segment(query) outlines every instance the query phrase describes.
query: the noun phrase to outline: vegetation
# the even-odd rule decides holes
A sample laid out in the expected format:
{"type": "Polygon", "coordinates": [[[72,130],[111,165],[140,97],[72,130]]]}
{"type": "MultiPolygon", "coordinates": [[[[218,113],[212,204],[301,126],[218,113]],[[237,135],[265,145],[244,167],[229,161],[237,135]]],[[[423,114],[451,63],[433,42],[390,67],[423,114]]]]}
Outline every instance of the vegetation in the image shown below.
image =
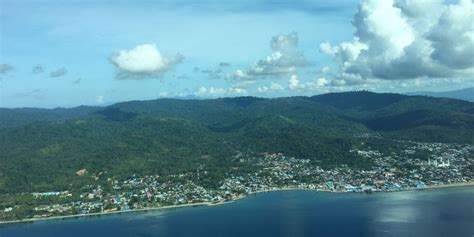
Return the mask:
{"type": "Polygon", "coordinates": [[[299,97],[268,99],[245,97],[204,100],[161,99],[150,101],[134,101],[115,104],[104,108],[92,107],[80,107],[68,109],[0,109],[0,193],[12,193],[69,190],[86,185],[93,176],[127,177],[134,174],[164,175],[196,169],[200,166],[206,166],[217,177],[221,177],[232,164],[229,158],[243,153],[247,155],[268,152],[308,159],[320,166],[327,167],[344,164],[354,168],[370,167],[373,161],[354,157],[350,150],[360,145],[359,136],[366,135],[384,137],[370,144],[383,151],[390,152],[390,139],[407,139],[421,141],[474,144],[474,103],[457,100],[432,98],[417,96],[413,97],[394,94],[378,94],[367,92],[349,92],[320,95],[311,97],[299,97]],[[80,176],[75,173],[84,168],[90,175],[80,176]]]}

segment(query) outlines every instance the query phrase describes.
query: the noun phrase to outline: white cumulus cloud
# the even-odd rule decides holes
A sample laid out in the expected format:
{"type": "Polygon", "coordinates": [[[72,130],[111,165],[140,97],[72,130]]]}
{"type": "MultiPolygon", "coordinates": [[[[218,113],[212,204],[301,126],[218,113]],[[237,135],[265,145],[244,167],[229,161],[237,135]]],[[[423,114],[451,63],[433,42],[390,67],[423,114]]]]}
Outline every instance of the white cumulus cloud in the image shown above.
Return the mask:
{"type": "Polygon", "coordinates": [[[471,0],[462,0],[456,4],[448,5],[439,0],[425,1],[403,0],[364,0],[359,6],[353,21],[355,31],[353,40],[336,45],[326,42],[320,44],[320,51],[332,57],[339,67],[338,78],[346,83],[355,83],[372,78],[394,80],[426,77],[431,78],[468,77],[474,75],[474,6],[471,0]]]}
{"type": "Polygon", "coordinates": [[[207,88],[208,87],[200,86],[195,94],[197,96],[207,97],[205,96],[214,97],[224,96],[227,92],[227,90],[223,88],[213,87],[212,86],[207,88]]]}
{"type": "Polygon", "coordinates": [[[269,88],[271,89],[269,90],[276,91],[280,91],[285,89],[284,86],[281,85],[277,83],[272,82],[269,88]]]}
{"type": "Polygon", "coordinates": [[[272,78],[280,77],[284,75],[290,75],[295,73],[298,67],[303,67],[309,64],[308,63],[302,51],[298,50],[298,41],[299,41],[297,33],[292,33],[290,34],[282,34],[273,37],[270,43],[272,53],[264,59],[259,60],[249,67],[250,68],[236,70],[230,77],[236,80],[253,80],[261,78],[274,77],[272,78]]]}
{"type": "Polygon", "coordinates": [[[431,42],[433,50],[431,57],[435,60],[444,65],[457,69],[464,69],[474,67],[474,3],[470,0],[462,0],[459,4],[449,6],[442,14],[438,20],[438,24],[429,33],[428,38],[431,42]]]}
{"type": "Polygon", "coordinates": [[[161,76],[165,72],[171,69],[175,65],[183,61],[184,57],[180,54],[178,54],[173,57],[167,57],[160,52],[155,44],[141,44],[129,50],[121,50],[110,57],[110,61],[118,70],[117,79],[134,79],[157,78],[161,76]]]}
{"type": "Polygon", "coordinates": [[[280,84],[273,82],[271,82],[269,86],[262,86],[257,88],[257,91],[261,93],[274,92],[282,91],[285,90],[285,87],[280,84]]]}
{"type": "Polygon", "coordinates": [[[319,77],[316,81],[317,86],[322,87],[323,87],[329,84],[329,82],[326,78],[322,77],[320,79],[319,77]]]}
{"type": "Polygon", "coordinates": [[[288,88],[291,90],[297,90],[304,89],[305,87],[305,85],[301,84],[299,79],[297,75],[296,74],[292,74],[288,82],[288,88]]]}
{"type": "Polygon", "coordinates": [[[235,87],[231,87],[230,89],[229,87],[228,93],[232,95],[243,95],[247,94],[247,89],[235,87]]]}

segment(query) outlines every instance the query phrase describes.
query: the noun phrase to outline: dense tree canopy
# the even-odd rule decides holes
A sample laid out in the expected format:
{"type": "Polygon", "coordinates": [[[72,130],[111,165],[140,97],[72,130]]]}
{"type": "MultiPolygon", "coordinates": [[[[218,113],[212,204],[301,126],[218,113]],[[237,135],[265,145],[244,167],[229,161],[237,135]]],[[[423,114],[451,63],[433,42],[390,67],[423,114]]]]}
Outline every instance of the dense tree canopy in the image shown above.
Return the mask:
{"type": "MultiPolygon", "coordinates": [[[[0,109],[0,192],[11,193],[30,191],[44,191],[68,188],[77,184],[86,184],[92,176],[79,176],[74,173],[83,168],[91,174],[106,173],[111,176],[119,177],[135,174],[167,174],[195,169],[199,165],[205,165],[215,171],[215,176],[224,173],[230,162],[229,158],[241,153],[254,154],[265,152],[279,152],[298,158],[310,159],[322,166],[330,166],[342,164],[363,168],[371,165],[371,161],[354,157],[350,150],[359,144],[359,136],[366,134],[376,134],[389,139],[405,139],[438,142],[474,143],[474,103],[457,100],[406,96],[395,94],[378,94],[367,92],[346,92],[307,97],[298,97],[267,99],[248,97],[202,100],[161,99],[150,101],[134,101],[115,104],[104,108],[94,107],[80,107],[68,109],[0,109]]],[[[372,144],[388,151],[390,143],[378,141],[372,144]]]]}

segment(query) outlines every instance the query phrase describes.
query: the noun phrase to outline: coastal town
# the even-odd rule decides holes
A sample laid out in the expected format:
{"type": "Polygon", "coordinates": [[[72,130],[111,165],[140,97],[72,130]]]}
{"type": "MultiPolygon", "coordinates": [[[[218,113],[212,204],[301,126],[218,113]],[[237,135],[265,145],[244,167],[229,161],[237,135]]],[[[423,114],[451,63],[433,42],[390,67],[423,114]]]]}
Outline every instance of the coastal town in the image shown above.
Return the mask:
{"type": "MultiPolygon", "coordinates": [[[[389,192],[409,190],[418,190],[450,184],[471,184],[474,180],[474,146],[453,144],[398,141],[396,146],[403,147],[398,152],[387,155],[375,149],[364,148],[350,150],[358,157],[372,160],[375,164],[371,169],[363,170],[352,169],[345,165],[323,169],[314,160],[289,157],[280,153],[264,153],[254,157],[243,153],[233,156],[234,164],[216,183],[216,177],[204,166],[198,167],[193,171],[165,176],[151,175],[141,176],[137,174],[124,180],[119,180],[102,173],[95,177],[99,182],[82,187],[78,193],[65,190],[21,194],[18,204],[0,209],[0,222],[47,218],[62,216],[86,215],[191,205],[211,205],[233,201],[253,193],[289,189],[299,189],[332,192],[351,193],[355,192],[368,194],[376,192],[389,192]]],[[[87,170],[78,170],[75,175],[89,175],[87,170]]]]}

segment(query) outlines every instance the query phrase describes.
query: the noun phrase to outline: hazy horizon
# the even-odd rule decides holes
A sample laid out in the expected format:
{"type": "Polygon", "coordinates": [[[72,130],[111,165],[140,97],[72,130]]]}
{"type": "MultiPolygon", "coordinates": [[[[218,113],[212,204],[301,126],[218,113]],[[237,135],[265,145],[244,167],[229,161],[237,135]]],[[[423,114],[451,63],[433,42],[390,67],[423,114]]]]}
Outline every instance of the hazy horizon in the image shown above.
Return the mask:
{"type": "Polygon", "coordinates": [[[115,104],[128,102],[133,101],[146,101],[164,99],[189,100],[203,100],[222,99],[227,98],[250,97],[266,99],[282,98],[298,96],[308,97],[327,94],[330,93],[340,93],[362,91],[370,92],[375,93],[391,93],[412,96],[418,96],[416,95],[433,97],[433,95],[425,95],[422,93],[446,93],[460,91],[468,89],[474,89],[474,87],[469,87],[457,90],[443,91],[412,91],[403,93],[391,92],[380,92],[365,90],[357,90],[339,91],[323,93],[306,95],[299,95],[277,96],[272,96],[250,95],[243,95],[212,97],[205,97],[193,95],[175,96],[168,96],[170,97],[163,96],[159,96],[155,98],[137,99],[126,100],[116,101],[112,101],[100,104],[83,104],[68,106],[37,107],[31,107],[27,106],[19,107],[0,107],[0,109],[67,109],[79,107],[83,106],[100,107],[104,107],[109,106],[115,104]]]}

